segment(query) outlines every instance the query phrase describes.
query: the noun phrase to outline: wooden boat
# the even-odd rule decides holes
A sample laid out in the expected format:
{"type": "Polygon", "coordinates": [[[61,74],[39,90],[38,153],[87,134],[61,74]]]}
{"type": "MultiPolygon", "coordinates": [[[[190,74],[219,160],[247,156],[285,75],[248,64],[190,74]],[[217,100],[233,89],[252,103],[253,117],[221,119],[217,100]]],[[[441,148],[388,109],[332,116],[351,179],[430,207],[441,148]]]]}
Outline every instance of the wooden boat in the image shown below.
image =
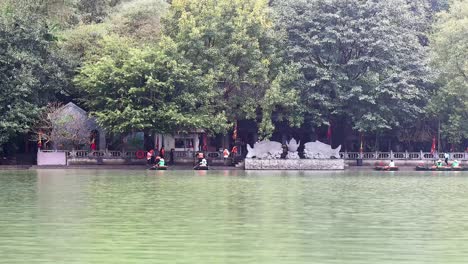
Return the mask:
{"type": "Polygon", "coordinates": [[[168,166],[154,166],[150,168],[148,169],[150,170],[167,170],[168,166]]]}
{"type": "Polygon", "coordinates": [[[209,166],[206,166],[198,165],[194,167],[194,170],[208,170],[209,168],[209,166]]]}
{"type": "Polygon", "coordinates": [[[374,170],[383,171],[397,171],[400,169],[396,166],[392,167],[386,166],[376,166],[375,165],[374,170]]]}
{"type": "Polygon", "coordinates": [[[416,169],[418,171],[468,171],[468,167],[450,167],[442,166],[444,167],[428,166],[417,166],[416,169]]]}

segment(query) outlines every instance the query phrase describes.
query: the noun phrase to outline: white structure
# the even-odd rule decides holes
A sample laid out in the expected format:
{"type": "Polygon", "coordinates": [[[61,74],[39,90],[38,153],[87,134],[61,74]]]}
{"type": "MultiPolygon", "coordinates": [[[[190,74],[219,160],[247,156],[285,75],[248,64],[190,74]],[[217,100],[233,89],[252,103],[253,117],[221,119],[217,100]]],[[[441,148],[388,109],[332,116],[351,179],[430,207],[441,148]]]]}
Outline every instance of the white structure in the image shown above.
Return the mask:
{"type": "Polygon", "coordinates": [[[327,159],[334,158],[339,159],[340,155],[341,145],[334,149],[329,145],[321,142],[320,141],[316,141],[314,142],[309,142],[305,144],[304,155],[306,158],[311,159],[327,159]]]}
{"type": "Polygon", "coordinates": [[[343,159],[298,159],[292,160],[284,159],[268,160],[246,159],[245,162],[245,169],[248,170],[342,170],[346,167],[343,159]]]}
{"type": "Polygon", "coordinates": [[[297,149],[298,149],[300,145],[300,141],[298,142],[293,138],[286,144],[288,148],[288,153],[286,158],[289,159],[300,159],[297,149]]]}
{"type": "Polygon", "coordinates": [[[247,154],[246,158],[268,159],[277,159],[281,158],[281,155],[283,151],[281,143],[273,141],[269,141],[265,140],[260,142],[255,143],[253,148],[249,145],[247,145],[248,154],[247,154]]]}
{"type": "Polygon", "coordinates": [[[46,152],[38,151],[37,156],[37,165],[39,166],[56,165],[63,166],[67,165],[66,153],[64,152],[52,152],[48,151],[46,152]]]}

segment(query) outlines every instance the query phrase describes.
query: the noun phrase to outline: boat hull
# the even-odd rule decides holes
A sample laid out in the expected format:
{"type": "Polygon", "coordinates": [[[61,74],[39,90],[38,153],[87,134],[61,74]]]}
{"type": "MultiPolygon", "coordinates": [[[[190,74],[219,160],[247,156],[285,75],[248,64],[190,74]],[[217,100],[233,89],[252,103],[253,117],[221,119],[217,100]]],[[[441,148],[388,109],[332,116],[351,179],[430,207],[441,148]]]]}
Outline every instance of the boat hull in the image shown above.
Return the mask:
{"type": "Polygon", "coordinates": [[[449,167],[431,167],[417,166],[416,169],[418,171],[468,171],[468,167],[459,167],[455,168],[449,167]]]}
{"type": "Polygon", "coordinates": [[[379,171],[398,171],[399,169],[399,168],[395,166],[396,167],[382,166],[377,166],[373,169],[379,171]]]}
{"type": "Polygon", "coordinates": [[[148,169],[150,170],[167,170],[168,167],[166,166],[156,166],[158,167],[152,167],[148,169]]]}

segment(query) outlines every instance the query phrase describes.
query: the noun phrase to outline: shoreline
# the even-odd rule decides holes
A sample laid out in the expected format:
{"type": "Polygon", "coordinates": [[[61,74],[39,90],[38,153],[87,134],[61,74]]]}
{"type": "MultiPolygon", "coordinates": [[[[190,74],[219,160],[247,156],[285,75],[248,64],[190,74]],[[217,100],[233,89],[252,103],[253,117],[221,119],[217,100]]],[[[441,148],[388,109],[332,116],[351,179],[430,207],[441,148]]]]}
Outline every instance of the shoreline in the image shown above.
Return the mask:
{"type": "MultiPolygon", "coordinates": [[[[145,165],[86,165],[54,166],[20,165],[0,165],[0,171],[7,170],[46,170],[50,169],[53,170],[57,169],[72,170],[147,170],[150,168],[145,165]]],[[[311,171],[317,172],[322,171],[376,171],[373,166],[345,166],[345,170],[247,170],[250,171],[311,171]]],[[[183,164],[185,165],[174,165],[169,167],[167,171],[182,171],[193,170],[193,166],[183,164]]],[[[240,167],[224,166],[210,166],[210,170],[213,171],[240,170],[246,170],[240,167]]],[[[399,171],[416,171],[414,166],[399,166],[399,171]]],[[[389,173],[386,171],[380,171],[383,173],[389,173]]]]}

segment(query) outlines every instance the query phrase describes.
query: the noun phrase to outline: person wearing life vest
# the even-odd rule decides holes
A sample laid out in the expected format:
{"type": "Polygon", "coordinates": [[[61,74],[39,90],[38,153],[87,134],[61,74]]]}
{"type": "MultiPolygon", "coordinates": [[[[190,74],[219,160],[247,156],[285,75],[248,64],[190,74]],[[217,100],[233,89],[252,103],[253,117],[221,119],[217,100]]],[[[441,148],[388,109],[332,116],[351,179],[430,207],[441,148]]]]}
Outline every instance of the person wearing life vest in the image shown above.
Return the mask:
{"type": "Polygon", "coordinates": [[[207,165],[207,160],[204,158],[203,157],[200,163],[200,166],[206,167],[207,165]]]}
{"type": "Polygon", "coordinates": [[[451,168],[456,168],[460,167],[459,161],[458,160],[454,160],[451,165],[453,167],[451,168]]]}
{"type": "Polygon", "coordinates": [[[229,157],[230,153],[227,149],[224,149],[223,154],[223,156],[225,160],[229,157]]]}
{"type": "Polygon", "coordinates": [[[154,154],[154,150],[152,149],[150,149],[147,153],[147,164],[153,164],[154,155],[152,154],[154,154]]]}
{"type": "Polygon", "coordinates": [[[165,165],[165,161],[163,157],[161,157],[158,164],[159,167],[164,167],[165,165]]]}
{"type": "Polygon", "coordinates": [[[438,168],[444,167],[443,166],[442,160],[439,159],[438,161],[437,159],[436,166],[438,168]]]}

